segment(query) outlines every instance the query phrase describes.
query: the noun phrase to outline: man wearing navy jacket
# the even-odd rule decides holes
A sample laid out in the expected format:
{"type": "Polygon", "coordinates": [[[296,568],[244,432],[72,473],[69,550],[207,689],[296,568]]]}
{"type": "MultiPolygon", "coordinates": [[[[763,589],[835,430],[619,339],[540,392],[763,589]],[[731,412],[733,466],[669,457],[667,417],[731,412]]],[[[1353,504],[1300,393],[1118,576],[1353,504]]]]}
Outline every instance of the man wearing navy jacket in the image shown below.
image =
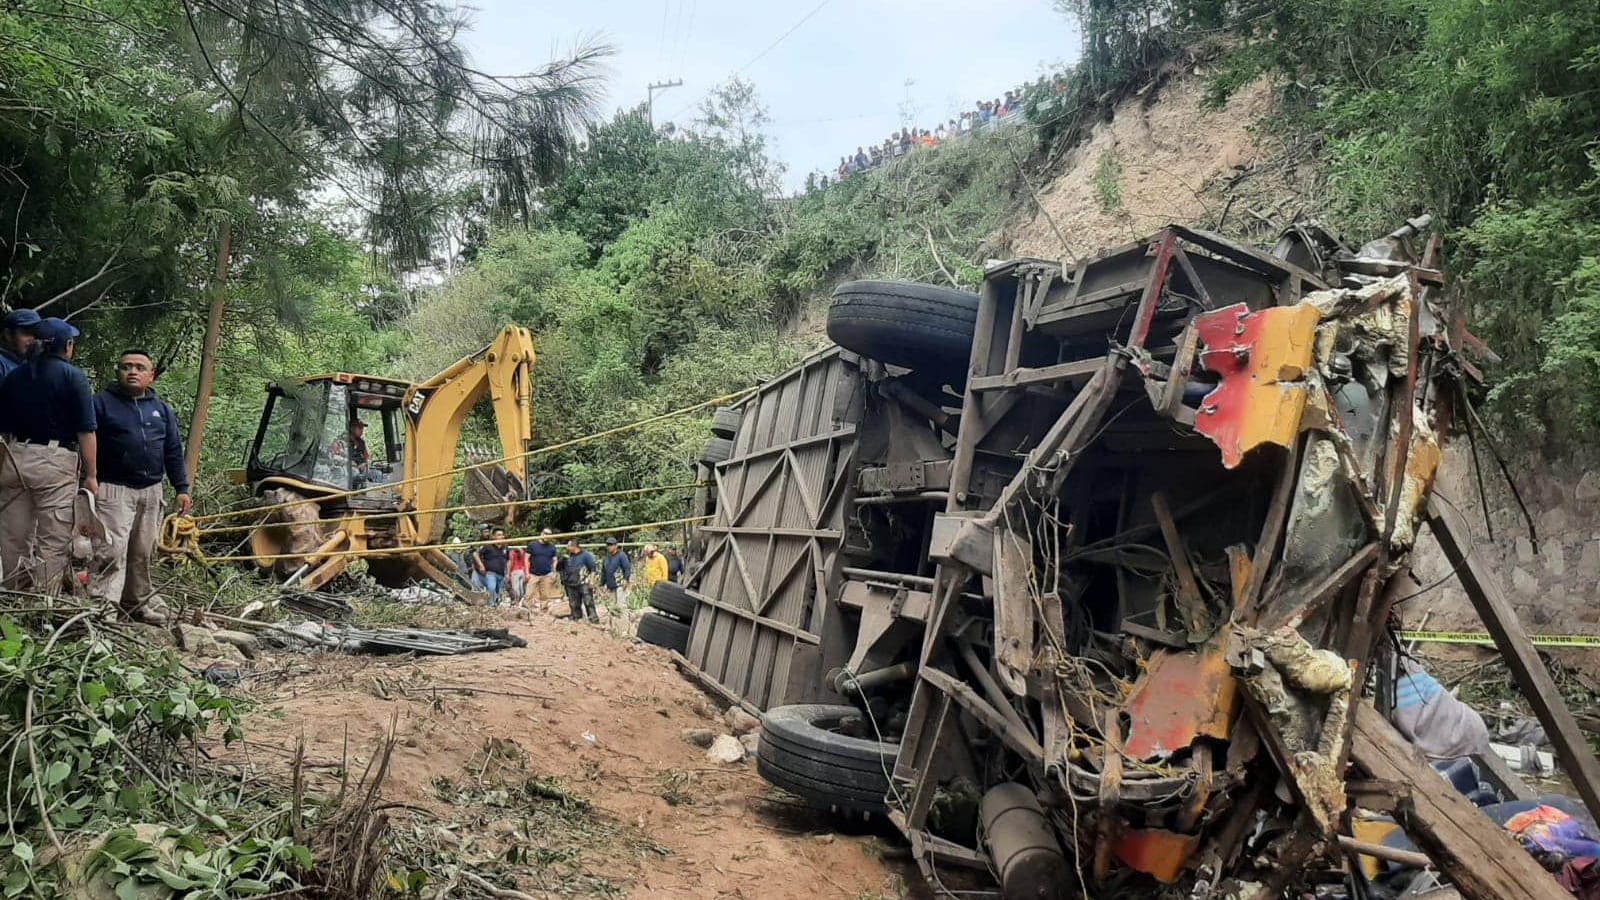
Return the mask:
{"type": "Polygon", "coordinates": [[[84,373],[71,364],[79,331],[64,320],[53,317],[41,320],[35,328],[36,341],[30,349],[28,361],[12,370],[0,383],[0,427],[8,436],[0,453],[0,565],[7,586],[30,587],[38,592],[59,591],[68,566],[74,521],[74,502],[80,487],[92,495],[98,493],[97,472],[96,423],[91,389],[84,373]]]}
{"type": "Polygon", "coordinates": [[[130,618],[163,623],[169,613],[155,594],[148,574],[164,512],[162,477],[172,482],[179,514],[188,514],[191,503],[182,442],[173,411],[150,387],[156,376],[152,359],[144,350],[130,349],[120,354],[116,382],[93,397],[98,427],[98,513],[106,538],[97,557],[97,577],[91,582],[91,593],[99,600],[116,602],[130,618]]]}

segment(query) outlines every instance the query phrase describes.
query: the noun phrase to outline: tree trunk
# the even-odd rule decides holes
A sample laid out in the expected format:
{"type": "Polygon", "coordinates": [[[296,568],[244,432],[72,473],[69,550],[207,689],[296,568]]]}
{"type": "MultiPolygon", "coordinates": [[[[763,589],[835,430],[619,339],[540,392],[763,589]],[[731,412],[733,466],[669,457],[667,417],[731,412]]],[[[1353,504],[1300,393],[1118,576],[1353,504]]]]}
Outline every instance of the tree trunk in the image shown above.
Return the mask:
{"type": "Polygon", "coordinates": [[[200,452],[213,387],[215,359],[225,301],[230,258],[231,236],[230,223],[224,220],[221,226],[212,299],[202,351],[196,397],[188,438],[185,462],[191,484],[197,481],[200,452]]]}

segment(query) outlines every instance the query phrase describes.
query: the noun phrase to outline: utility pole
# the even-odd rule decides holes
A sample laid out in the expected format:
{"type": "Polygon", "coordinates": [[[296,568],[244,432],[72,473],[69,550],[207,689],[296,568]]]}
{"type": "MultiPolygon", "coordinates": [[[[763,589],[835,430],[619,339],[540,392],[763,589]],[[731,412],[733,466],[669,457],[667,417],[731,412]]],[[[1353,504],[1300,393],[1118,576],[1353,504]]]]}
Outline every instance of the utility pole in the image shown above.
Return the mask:
{"type": "Polygon", "coordinates": [[[215,358],[224,309],[231,251],[231,223],[225,219],[221,223],[213,286],[213,295],[201,355],[198,385],[186,450],[185,464],[191,483],[197,479],[200,451],[206,425],[214,380],[215,358]]]}
{"type": "Polygon", "coordinates": [[[653,109],[653,100],[655,92],[681,86],[683,83],[681,79],[671,80],[671,81],[651,83],[647,85],[647,100],[648,116],[651,127],[654,128],[653,109]]]}

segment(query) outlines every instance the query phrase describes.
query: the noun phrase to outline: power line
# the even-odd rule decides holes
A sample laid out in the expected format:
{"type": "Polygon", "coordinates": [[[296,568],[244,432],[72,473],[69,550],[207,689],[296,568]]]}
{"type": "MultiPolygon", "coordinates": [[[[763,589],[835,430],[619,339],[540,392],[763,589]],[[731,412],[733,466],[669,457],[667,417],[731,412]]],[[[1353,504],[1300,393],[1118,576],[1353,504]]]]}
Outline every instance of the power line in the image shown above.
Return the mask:
{"type": "MultiPolygon", "coordinates": [[[[689,48],[693,35],[693,31],[697,10],[698,0],[690,0],[689,14],[687,22],[684,26],[675,61],[675,69],[681,71],[683,58],[689,48]]],[[[681,0],[680,1],[680,22],[682,21],[681,8],[681,0]]]]}
{"type": "Polygon", "coordinates": [[[764,57],[795,32],[825,7],[832,0],[822,0],[816,6],[752,59],[736,70],[735,74],[742,73],[764,57]]]}
{"type": "Polygon", "coordinates": [[[658,36],[657,57],[657,67],[664,66],[666,57],[666,49],[667,30],[671,0],[663,0],[663,10],[661,26],[658,36]]]}
{"type": "MultiPolygon", "coordinates": [[[[831,2],[831,0],[822,0],[818,4],[792,25],[775,40],[743,65],[734,71],[734,76],[742,73],[758,62],[787,39],[831,2]]],[[[693,105],[692,102],[681,107],[669,116],[668,120],[674,120],[693,105]]]]}

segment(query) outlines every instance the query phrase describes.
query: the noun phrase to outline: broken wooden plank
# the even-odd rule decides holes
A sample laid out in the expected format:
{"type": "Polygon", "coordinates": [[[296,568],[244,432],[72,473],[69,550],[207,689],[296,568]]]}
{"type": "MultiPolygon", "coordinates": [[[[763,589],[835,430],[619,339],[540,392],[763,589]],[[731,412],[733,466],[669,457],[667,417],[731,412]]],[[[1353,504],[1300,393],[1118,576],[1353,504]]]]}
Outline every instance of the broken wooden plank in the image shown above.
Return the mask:
{"type": "Polygon", "coordinates": [[[1534,710],[1561,763],[1592,816],[1600,820],[1600,765],[1517,615],[1492,572],[1471,546],[1469,533],[1457,514],[1434,497],[1429,499],[1426,513],[1430,528],[1522,692],[1534,710]]]}
{"type": "Polygon", "coordinates": [[[1177,580],[1177,602],[1184,626],[1191,639],[1202,639],[1216,627],[1207,609],[1190,561],[1187,550],[1163,493],[1157,490],[1151,496],[1152,509],[1161,531],[1177,580]]]}
{"type": "Polygon", "coordinates": [[[1434,771],[1420,750],[1408,743],[1368,701],[1356,706],[1352,736],[1352,761],[1374,778],[1410,784],[1411,802],[1399,817],[1409,836],[1452,880],[1468,900],[1502,900],[1513,896],[1525,900],[1570,900],[1570,896],[1507,832],[1483,814],[1434,771]]]}
{"type": "Polygon", "coordinates": [[[1117,835],[1121,829],[1115,806],[1119,803],[1123,768],[1119,711],[1113,709],[1106,712],[1103,730],[1105,741],[1100,778],[1098,826],[1093,859],[1093,875],[1098,880],[1103,880],[1108,876],[1117,835]]]}
{"type": "Polygon", "coordinates": [[[1291,597],[1281,604],[1268,601],[1268,609],[1262,613],[1261,625],[1262,629],[1271,629],[1283,624],[1295,626],[1312,615],[1350,584],[1353,579],[1364,572],[1380,555],[1380,544],[1372,541],[1360,549],[1321,581],[1300,595],[1291,597]]]}
{"type": "Polygon", "coordinates": [[[1303,441],[1296,441],[1289,449],[1283,461],[1254,554],[1245,587],[1236,598],[1234,621],[1255,625],[1260,611],[1261,591],[1281,541],[1299,472],[1303,441]]]}
{"type": "Polygon", "coordinates": [[[1528,801],[1538,799],[1539,795],[1516,774],[1499,754],[1492,750],[1483,754],[1474,754],[1470,757],[1478,767],[1483,780],[1488,782],[1508,800],[1528,801]]]}
{"type": "Polygon", "coordinates": [[[1176,352],[1169,375],[1160,396],[1157,412],[1169,418],[1178,418],[1185,390],[1189,382],[1196,356],[1199,340],[1198,332],[1191,323],[1185,327],[1176,344],[1176,352]]]}

